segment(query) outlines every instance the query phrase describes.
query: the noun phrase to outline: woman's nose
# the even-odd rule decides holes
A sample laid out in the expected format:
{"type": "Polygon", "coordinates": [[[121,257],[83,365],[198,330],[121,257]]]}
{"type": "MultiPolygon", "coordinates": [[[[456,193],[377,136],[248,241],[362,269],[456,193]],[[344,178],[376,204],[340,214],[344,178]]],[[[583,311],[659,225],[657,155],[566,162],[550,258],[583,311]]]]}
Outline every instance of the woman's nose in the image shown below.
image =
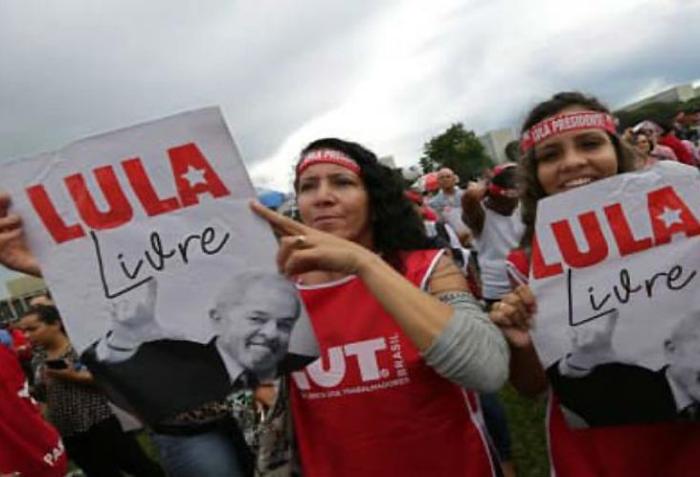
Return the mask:
{"type": "Polygon", "coordinates": [[[564,149],[563,155],[563,159],[561,163],[563,167],[568,168],[576,168],[581,166],[586,163],[586,159],[584,155],[573,146],[570,146],[564,149]]]}
{"type": "Polygon", "coordinates": [[[316,202],[319,203],[331,202],[334,197],[332,188],[330,184],[326,181],[321,181],[318,186],[316,193],[316,202]]]}

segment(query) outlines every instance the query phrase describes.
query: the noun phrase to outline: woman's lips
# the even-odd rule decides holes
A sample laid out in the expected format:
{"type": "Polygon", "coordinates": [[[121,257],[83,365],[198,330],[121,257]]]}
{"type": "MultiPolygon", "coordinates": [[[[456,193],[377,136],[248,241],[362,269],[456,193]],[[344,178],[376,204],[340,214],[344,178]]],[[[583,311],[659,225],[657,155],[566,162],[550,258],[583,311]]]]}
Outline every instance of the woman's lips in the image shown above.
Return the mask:
{"type": "Polygon", "coordinates": [[[314,218],[313,223],[319,225],[330,223],[340,220],[340,217],[336,216],[321,216],[314,218]]]}

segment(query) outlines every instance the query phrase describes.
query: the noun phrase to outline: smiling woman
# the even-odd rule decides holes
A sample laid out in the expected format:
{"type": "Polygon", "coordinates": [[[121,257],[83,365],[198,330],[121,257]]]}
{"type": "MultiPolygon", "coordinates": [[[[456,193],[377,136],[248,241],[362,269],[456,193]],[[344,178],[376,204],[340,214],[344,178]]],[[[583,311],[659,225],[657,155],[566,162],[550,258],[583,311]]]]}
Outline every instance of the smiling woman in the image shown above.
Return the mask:
{"type": "MultiPolygon", "coordinates": [[[[585,185],[595,180],[613,175],[617,172],[618,166],[614,147],[611,139],[604,130],[592,129],[569,131],[543,141],[535,147],[535,156],[537,163],[537,177],[547,196],[585,185]]],[[[578,112],[586,112],[586,107],[575,105],[561,110],[560,117],[572,117],[578,112]]]]}
{"type": "MultiPolygon", "coordinates": [[[[573,128],[566,132],[550,136],[525,151],[521,158],[523,180],[522,197],[523,221],[526,227],[522,243],[528,247],[533,235],[538,201],[545,197],[588,182],[615,174],[634,170],[636,156],[634,150],[621,141],[609,124],[604,129],[596,128],[573,128]]],[[[556,95],[551,99],[536,106],[529,114],[523,125],[524,132],[534,128],[541,122],[569,114],[591,112],[609,115],[608,109],[595,98],[572,92],[564,92],[556,95]]]]}
{"type": "MultiPolygon", "coordinates": [[[[652,425],[614,426],[572,430],[567,425],[560,403],[569,407],[567,415],[575,414],[580,420],[584,418],[577,408],[573,408],[568,404],[584,397],[581,377],[595,374],[595,366],[587,368],[580,364],[587,363],[586,346],[574,347],[566,356],[545,371],[536,353],[530,332],[538,305],[527,284],[521,284],[495,305],[490,314],[491,318],[503,331],[511,347],[510,379],[516,389],[526,395],[536,395],[546,390],[550,382],[559,383],[568,378],[569,388],[556,387],[550,392],[546,423],[550,458],[553,474],[571,477],[589,477],[605,475],[648,477],[667,475],[690,477],[696,473],[697,455],[700,450],[700,427],[669,423],[652,425]],[[579,375],[572,378],[559,370],[567,368],[579,375]]],[[[533,238],[538,201],[613,175],[634,170],[635,154],[616,134],[613,119],[608,110],[596,99],[577,93],[567,92],[557,94],[536,106],[528,116],[523,127],[521,167],[523,176],[522,197],[523,218],[526,228],[521,249],[510,253],[510,265],[516,269],[521,283],[529,274],[531,254],[534,271],[543,258],[533,243],[533,238]]],[[[633,293],[645,294],[650,298],[655,280],[669,279],[667,285],[676,289],[689,284],[694,275],[681,276],[684,270],[680,267],[655,275],[642,283],[643,278],[633,279],[626,273],[620,273],[620,285],[602,298],[597,294],[594,302],[591,286],[588,298],[598,312],[613,293],[620,301],[632,299],[633,293]]],[[[604,385],[605,393],[597,392],[596,413],[612,409],[611,402],[621,399],[624,410],[638,403],[652,403],[655,399],[645,392],[620,394],[612,390],[617,385],[630,390],[629,381],[617,377],[604,385]]],[[[568,273],[569,277],[582,266],[571,263],[568,273]]],[[[561,308],[562,320],[566,320],[566,307],[561,308]]],[[[687,174],[697,174],[696,170],[687,167],[687,174]]]]}

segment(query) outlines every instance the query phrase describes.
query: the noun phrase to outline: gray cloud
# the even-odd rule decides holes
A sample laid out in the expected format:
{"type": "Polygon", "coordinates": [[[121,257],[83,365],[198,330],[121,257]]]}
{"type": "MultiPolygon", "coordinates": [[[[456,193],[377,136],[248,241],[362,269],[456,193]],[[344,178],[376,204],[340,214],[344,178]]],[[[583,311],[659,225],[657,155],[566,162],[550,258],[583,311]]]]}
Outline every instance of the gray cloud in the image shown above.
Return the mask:
{"type": "Polygon", "coordinates": [[[354,62],[363,55],[362,26],[372,10],[366,0],[331,6],[325,1],[308,2],[274,1],[254,2],[145,2],[127,1],[97,6],[87,1],[46,2],[39,11],[28,2],[12,1],[0,5],[0,43],[11,46],[0,50],[0,131],[2,156],[28,153],[97,132],[207,104],[222,104],[240,139],[251,135],[242,143],[252,156],[264,154],[266,137],[292,126],[294,122],[328,106],[355,81],[354,62]],[[357,55],[337,55],[337,51],[348,50],[352,44],[357,55]]]}
{"type": "Polygon", "coordinates": [[[260,170],[264,161],[282,163],[316,134],[337,134],[363,141],[383,154],[394,154],[401,163],[416,162],[424,141],[457,120],[478,131],[518,124],[527,108],[561,88],[586,90],[617,106],[654,89],[699,78],[695,47],[699,42],[700,1],[622,0],[613,3],[595,0],[576,5],[548,0],[526,2],[437,0],[429,4],[415,0],[332,2],[318,0],[208,1],[91,2],[87,0],[44,2],[5,0],[0,7],[0,157],[25,155],[56,147],[80,137],[204,105],[220,103],[246,161],[260,170]]]}
{"type": "Polygon", "coordinates": [[[331,2],[320,0],[208,0],[121,0],[117,2],[2,0],[0,8],[0,158],[22,156],[57,147],[81,137],[205,105],[220,104],[243,155],[259,180],[285,187],[292,159],[305,142],[321,135],[333,134],[361,141],[381,154],[393,154],[401,165],[416,162],[424,142],[456,120],[477,131],[517,125],[532,104],[560,90],[579,89],[596,95],[616,107],[659,89],[700,78],[697,50],[700,43],[700,0],[589,0],[585,2],[480,0],[410,0],[331,2]]]}

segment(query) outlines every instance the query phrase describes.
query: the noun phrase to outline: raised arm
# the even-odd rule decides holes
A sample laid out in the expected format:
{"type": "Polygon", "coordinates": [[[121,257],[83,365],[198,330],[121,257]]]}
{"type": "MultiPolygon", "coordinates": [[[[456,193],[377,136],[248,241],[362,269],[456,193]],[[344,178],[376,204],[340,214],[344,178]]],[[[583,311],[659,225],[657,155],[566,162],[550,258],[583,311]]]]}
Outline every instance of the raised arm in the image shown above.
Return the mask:
{"type": "Polygon", "coordinates": [[[501,330],[507,339],[511,349],[510,366],[510,380],[513,385],[521,394],[532,397],[540,394],[547,389],[547,378],[533,344],[530,334],[533,318],[536,308],[536,304],[534,296],[527,285],[520,285],[512,292],[506,295],[491,308],[490,318],[501,330]]]}
{"type": "Polygon", "coordinates": [[[466,388],[487,392],[492,392],[500,388],[508,377],[509,350],[504,337],[488,318],[481,303],[466,289],[466,280],[450,258],[443,256],[428,281],[428,290],[430,294],[452,307],[452,315],[447,324],[429,347],[421,352],[424,359],[436,372],[466,388]]]}
{"type": "MultiPolygon", "coordinates": [[[[486,318],[485,313],[476,307],[471,307],[468,312],[457,313],[450,301],[441,299],[442,295],[455,294],[463,300],[465,295],[470,297],[465,279],[449,258],[444,258],[438,265],[429,281],[430,294],[417,288],[375,253],[353,242],[308,227],[267,209],[258,204],[252,204],[253,210],[268,221],[281,236],[278,264],[280,269],[289,276],[316,270],[321,270],[358,275],[370,291],[397,323],[420,351],[424,353],[427,363],[431,364],[431,350],[440,340],[449,341],[450,352],[466,346],[469,350],[456,364],[451,359],[449,372],[441,372],[462,385],[464,373],[461,365],[467,366],[470,378],[466,384],[473,388],[491,390],[498,388],[506,378],[508,353],[506,344],[499,332],[486,318]],[[482,334],[471,336],[469,331],[475,328],[483,329],[490,339],[484,340],[482,334]],[[467,326],[464,331],[463,322],[475,319],[479,324],[467,326]],[[456,333],[452,327],[463,331],[456,333]],[[478,376],[472,376],[478,371],[478,376]]],[[[441,362],[445,359],[442,352],[433,362],[441,362]]],[[[439,366],[432,364],[439,373],[439,366]]]]}
{"type": "Polygon", "coordinates": [[[485,184],[481,182],[470,182],[461,199],[462,213],[462,220],[477,237],[481,234],[484,225],[485,215],[481,202],[484,198],[487,190],[485,184]]]}
{"type": "Polygon", "coordinates": [[[35,276],[41,276],[41,271],[37,260],[27,246],[22,225],[21,219],[18,215],[9,213],[10,199],[9,195],[5,193],[0,193],[0,263],[10,269],[35,276]]]}

